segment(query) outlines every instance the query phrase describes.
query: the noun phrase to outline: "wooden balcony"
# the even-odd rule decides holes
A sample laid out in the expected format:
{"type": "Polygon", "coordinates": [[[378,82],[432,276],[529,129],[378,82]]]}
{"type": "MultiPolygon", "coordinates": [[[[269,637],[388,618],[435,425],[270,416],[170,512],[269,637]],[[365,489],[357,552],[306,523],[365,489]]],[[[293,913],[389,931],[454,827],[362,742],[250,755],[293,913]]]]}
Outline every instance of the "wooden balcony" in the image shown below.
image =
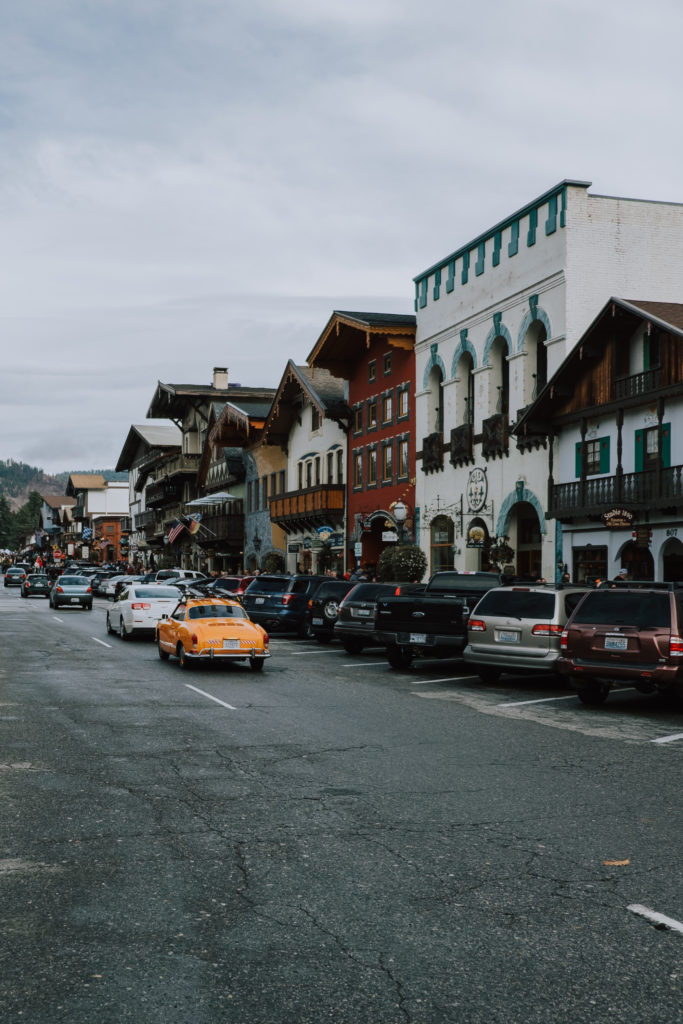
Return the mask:
{"type": "Polygon", "coordinates": [[[159,480],[170,477],[177,476],[194,477],[198,470],[201,457],[199,454],[180,454],[170,459],[160,467],[159,480]]]}
{"type": "Polygon", "coordinates": [[[176,478],[171,480],[164,480],[148,485],[145,494],[146,503],[148,507],[160,507],[168,504],[177,502],[182,494],[182,482],[176,478]]]}
{"type": "Polygon", "coordinates": [[[136,531],[143,530],[152,525],[153,525],[156,519],[156,512],[152,509],[145,509],[147,510],[134,514],[134,527],[136,531]]]}
{"type": "Polygon", "coordinates": [[[616,378],[612,381],[611,396],[612,400],[624,400],[644,396],[658,390],[662,381],[662,371],[660,366],[634,375],[616,378]]]}
{"type": "Polygon", "coordinates": [[[552,486],[549,503],[549,511],[552,518],[569,519],[600,514],[612,507],[624,506],[634,511],[642,511],[683,506],[683,465],[620,475],[592,477],[552,486]]]}
{"type": "Polygon", "coordinates": [[[502,411],[482,421],[482,455],[486,459],[501,457],[508,454],[508,437],[507,414],[502,411]]]}
{"type": "Polygon", "coordinates": [[[457,467],[469,464],[474,461],[473,442],[474,444],[474,434],[472,424],[465,423],[451,430],[450,439],[450,461],[453,466],[457,467]]]}
{"type": "Polygon", "coordinates": [[[334,525],[343,519],[345,487],[341,485],[321,485],[299,491],[289,492],[271,499],[269,504],[271,521],[275,523],[288,533],[313,529],[325,525],[334,525]]]}
{"type": "Polygon", "coordinates": [[[202,515],[200,523],[200,530],[193,536],[201,546],[212,546],[218,541],[232,545],[239,549],[243,547],[244,533],[244,513],[231,513],[220,515],[202,515]]]}

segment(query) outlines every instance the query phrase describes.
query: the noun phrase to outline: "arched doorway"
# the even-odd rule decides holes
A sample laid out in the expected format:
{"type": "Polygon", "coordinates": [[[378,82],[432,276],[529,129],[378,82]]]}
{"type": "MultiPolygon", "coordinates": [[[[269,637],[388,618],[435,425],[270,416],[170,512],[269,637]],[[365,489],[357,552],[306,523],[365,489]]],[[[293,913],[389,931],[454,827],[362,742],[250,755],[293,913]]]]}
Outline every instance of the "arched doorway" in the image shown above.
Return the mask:
{"type": "Polygon", "coordinates": [[[453,549],[454,537],[454,525],[453,520],[446,516],[437,516],[430,525],[430,569],[431,573],[441,570],[452,569],[454,565],[453,549]]]}
{"type": "Polygon", "coordinates": [[[535,581],[542,576],[542,542],[540,524],[536,509],[528,502],[522,501],[515,504],[511,512],[511,520],[516,524],[516,537],[510,542],[516,553],[516,569],[518,577],[522,579],[535,581]]]}
{"type": "Polygon", "coordinates": [[[654,561],[649,548],[643,548],[637,547],[635,543],[629,542],[621,549],[621,567],[626,568],[630,579],[635,580],[654,580],[655,576],[654,569],[654,561]]]}
{"type": "Polygon", "coordinates": [[[671,538],[665,544],[662,552],[663,566],[663,581],[667,582],[672,581],[679,581],[683,580],[683,543],[675,538],[671,538]]]}

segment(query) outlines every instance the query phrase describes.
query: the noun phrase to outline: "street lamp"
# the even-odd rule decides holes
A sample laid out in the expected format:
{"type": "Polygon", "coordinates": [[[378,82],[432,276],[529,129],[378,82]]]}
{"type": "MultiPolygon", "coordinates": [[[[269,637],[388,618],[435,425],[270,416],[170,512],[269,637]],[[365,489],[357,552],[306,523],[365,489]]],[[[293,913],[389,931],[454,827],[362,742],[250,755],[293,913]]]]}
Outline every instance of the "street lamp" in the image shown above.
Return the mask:
{"type": "Polygon", "coordinates": [[[407,517],[408,509],[406,505],[401,501],[399,499],[392,507],[392,513],[398,527],[399,533],[399,544],[403,544],[404,540],[405,522],[407,517]]]}

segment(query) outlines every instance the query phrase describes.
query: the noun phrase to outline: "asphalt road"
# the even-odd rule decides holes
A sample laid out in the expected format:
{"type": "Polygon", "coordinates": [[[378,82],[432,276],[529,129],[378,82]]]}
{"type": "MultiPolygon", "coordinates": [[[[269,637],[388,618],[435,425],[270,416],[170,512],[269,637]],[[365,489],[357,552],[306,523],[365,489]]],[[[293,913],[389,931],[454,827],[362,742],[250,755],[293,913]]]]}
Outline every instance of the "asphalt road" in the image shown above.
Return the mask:
{"type": "Polygon", "coordinates": [[[481,685],[460,662],[415,662],[409,672],[392,671],[379,651],[351,657],[338,647],[290,639],[274,640],[264,672],[214,665],[190,672],[159,660],[153,643],[107,636],[104,600],[92,610],[50,610],[46,601],[22,600],[16,589],[0,590],[0,891],[2,900],[0,1018],[4,1024],[106,1024],[130,1021],[158,1024],[438,1024],[442,1022],[670,1022],[683,1020],[683,893],[681,882],[683,707],[623,690],[592,710],[552,683],[508,677],[494,686],[481,685]]]}

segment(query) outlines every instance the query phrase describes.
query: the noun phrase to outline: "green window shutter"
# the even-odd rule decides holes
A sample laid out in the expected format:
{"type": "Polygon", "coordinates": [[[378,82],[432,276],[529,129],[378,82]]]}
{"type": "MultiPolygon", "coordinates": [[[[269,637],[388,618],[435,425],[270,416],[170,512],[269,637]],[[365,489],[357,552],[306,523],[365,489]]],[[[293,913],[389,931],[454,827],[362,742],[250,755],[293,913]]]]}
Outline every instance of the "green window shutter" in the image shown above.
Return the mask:
{"type": "Polygon", "coordinates": [[[662,467],[669,468],[671,464],[671,428],[670,424],[662,424],[662,449],[661,453],[662,467]]]}
{"type": "Polygon", "coordinates": [[[600,466],[599,473],[609,473],[610,469],[610,437],[600,439],[600,466]]]}
{"type": "Polygon", "coordinates": [[[638,429],[635,433],[635,472],[642,472],[644,465],[644,429],[638,429]]]}
{"type": "Polygon", "coordinates": [[[575,446],[575,473],[576,477],[580,477],[582,469],[582,457],[581,442],[577,442],[575,446]]]}

